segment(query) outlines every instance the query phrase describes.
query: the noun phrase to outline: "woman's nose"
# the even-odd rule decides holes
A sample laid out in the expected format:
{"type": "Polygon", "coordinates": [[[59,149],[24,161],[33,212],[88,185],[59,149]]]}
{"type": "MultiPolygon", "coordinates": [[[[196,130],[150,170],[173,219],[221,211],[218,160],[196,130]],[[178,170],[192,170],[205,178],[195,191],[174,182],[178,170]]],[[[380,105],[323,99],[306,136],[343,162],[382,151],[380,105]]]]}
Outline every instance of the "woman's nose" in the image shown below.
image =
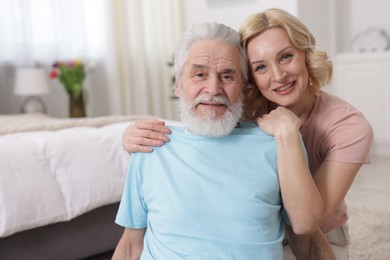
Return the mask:
{"type": "Polygon", "coordinates": [[[286,79],[287,73],[281,66],[276,65],[272,68],[272,72],[273,80],[277,82],[282,82],[286,79]]]}

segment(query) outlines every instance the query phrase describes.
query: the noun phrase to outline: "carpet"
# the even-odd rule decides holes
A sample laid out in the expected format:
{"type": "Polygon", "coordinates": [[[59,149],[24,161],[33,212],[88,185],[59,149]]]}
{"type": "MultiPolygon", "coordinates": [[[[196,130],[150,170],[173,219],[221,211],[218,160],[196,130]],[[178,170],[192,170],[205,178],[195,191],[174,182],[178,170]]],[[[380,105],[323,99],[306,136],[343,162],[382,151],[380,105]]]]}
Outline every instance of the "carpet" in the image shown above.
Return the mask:
{"type": "Polygon", "coordinates": [[[348,224],[351,242],[349,249],[349,255],[351,260],[390,260],[390,211],[388,210],[373,208],[350,206],[348,207],[349,217],[348,224]]]}

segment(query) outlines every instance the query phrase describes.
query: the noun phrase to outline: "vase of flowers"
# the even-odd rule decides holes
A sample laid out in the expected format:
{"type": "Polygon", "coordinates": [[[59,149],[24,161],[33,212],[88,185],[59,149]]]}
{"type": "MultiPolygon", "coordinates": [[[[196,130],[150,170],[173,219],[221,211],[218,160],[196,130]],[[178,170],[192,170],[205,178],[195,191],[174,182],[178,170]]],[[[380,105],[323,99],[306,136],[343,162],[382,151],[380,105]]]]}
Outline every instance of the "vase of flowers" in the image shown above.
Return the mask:
{"type": "Polygon", "coordinates": [[[51,78],[58,78],[65,88],[66,91],[69,95],[69,109],[70,117],[84,117],[86,116],[84,96],[84,91],[83,82],[88,72],[92,69],[93,65],[91,64],[86,67],[82,60],[76,60],[72,61],[62,62],[59,61],[54,63],[51,70],[50,75],[51,78]]]}

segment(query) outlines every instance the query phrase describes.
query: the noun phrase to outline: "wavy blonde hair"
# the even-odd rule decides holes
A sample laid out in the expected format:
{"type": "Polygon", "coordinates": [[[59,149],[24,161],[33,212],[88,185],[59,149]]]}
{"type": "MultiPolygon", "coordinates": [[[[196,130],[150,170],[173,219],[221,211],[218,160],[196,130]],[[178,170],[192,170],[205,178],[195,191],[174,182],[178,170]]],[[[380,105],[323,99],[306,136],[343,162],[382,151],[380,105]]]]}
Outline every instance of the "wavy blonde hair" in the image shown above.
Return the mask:
{"type": "MultiPolygon", "coordinates": [[[[277,8],[272,8],[260,13],[253,14],[246,19],[242,25],[239,32],[241,37],[241,42],[246,52],[250,41],[265,31],[274,28],[281,28],[286,31],[291,42],[296,48],[305,52],[305,58],[309,76],[309,88],[313,94],[318,94],[322,86],[326,85],[331,81],[333,70],[332,62],[330,61],[326,52],[317,48],[314,36],[304,24],[299,19],[285,11],[277,8]]],[[[249,72],[249,86],[245,90],[245,97],[244,118],[250,120],[259,115],[259,111],[266,102],[266,100],[261,93],[254,82],[253,78],[249,72]]]]}

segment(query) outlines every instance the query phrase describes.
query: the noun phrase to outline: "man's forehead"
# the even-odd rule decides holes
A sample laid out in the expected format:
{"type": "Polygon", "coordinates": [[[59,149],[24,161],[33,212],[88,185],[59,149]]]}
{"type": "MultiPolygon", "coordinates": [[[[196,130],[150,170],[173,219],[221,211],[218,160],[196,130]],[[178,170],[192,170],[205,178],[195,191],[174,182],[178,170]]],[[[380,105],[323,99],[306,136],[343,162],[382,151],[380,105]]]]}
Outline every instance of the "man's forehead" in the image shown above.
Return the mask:
{"type": "Polygon", "coordinates": [[[238,49],[232,46],[216,41],[208,41],[204,40],[193,44],[189,50],[186,64],[193,68],[208,68],[217,67],[220,69],[235,69],[239,68],[240,61],[240,57],[238,49]]]}

